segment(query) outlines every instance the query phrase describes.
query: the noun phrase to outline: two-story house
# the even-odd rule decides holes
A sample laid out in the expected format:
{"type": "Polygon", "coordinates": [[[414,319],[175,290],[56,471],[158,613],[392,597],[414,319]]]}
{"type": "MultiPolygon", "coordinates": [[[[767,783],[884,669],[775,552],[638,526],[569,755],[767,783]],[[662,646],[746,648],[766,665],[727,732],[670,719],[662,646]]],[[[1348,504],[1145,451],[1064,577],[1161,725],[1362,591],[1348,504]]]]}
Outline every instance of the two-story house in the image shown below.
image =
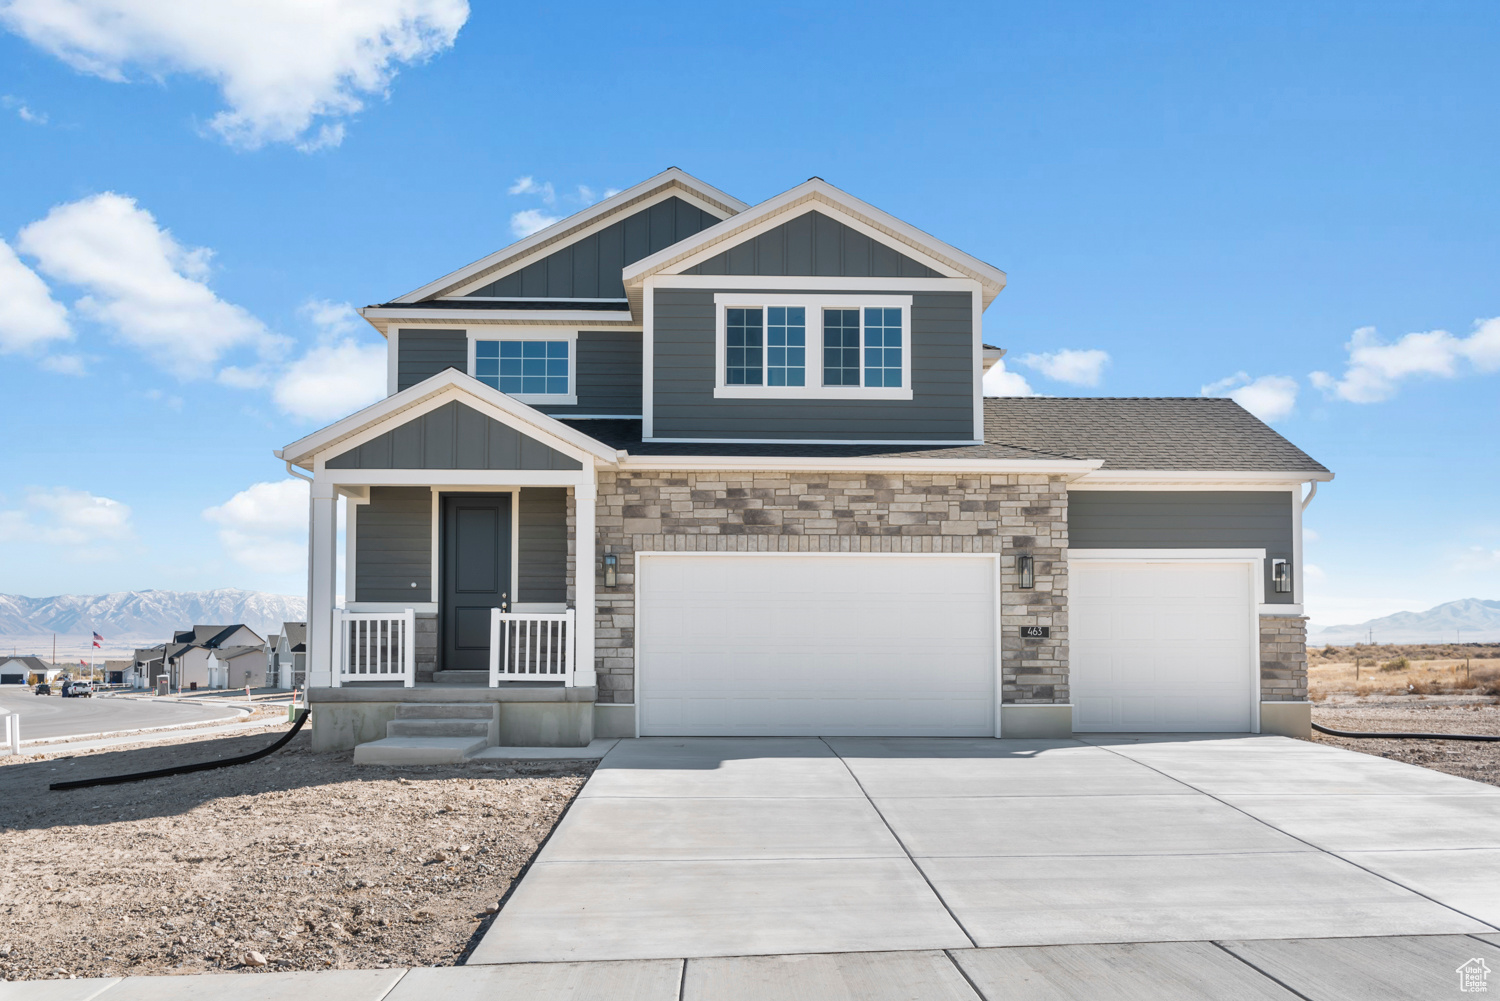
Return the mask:
{"type": "Polygon", "coordinates": [[[982,315],[1006,285],[1003,272],[816,178],[752,207],[674,168],[416,290],[362,311],[389,343],[388,398],[276,453],[313,483],[307,677],[317,744],[328,747],[454,731],[419,720],[472,714],[472,733],[491,742],[570,744],[619,735],[1062,735],[1083,731],[1307,732],[1300,512],[1329,471],[1229,399],[984,398],[982,315]],[[337,607],[337,498],[347,498],[345,606],[337,607]]]}

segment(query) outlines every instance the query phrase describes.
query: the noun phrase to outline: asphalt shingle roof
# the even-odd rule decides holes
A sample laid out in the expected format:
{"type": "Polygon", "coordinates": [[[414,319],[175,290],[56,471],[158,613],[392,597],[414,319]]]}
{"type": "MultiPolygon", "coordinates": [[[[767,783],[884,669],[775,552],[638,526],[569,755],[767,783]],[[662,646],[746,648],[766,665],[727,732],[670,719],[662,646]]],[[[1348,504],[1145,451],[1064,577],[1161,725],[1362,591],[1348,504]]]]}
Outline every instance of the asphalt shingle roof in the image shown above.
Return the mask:
{"type": "Polygon", "coordinates": [[[985,399],[985,442],[979,445],[937,446],[756,444],[642,442],[640,420],[585,420],[563,422],[607,445],[640,456],[694,456],[764,458],[869,458],[1041,460],[1066,459],[1103,459],[1105,469],[1302,472],[1327,472],[1326,468],[1229,398],[1097,398],[1009,397],[985,399]]]}

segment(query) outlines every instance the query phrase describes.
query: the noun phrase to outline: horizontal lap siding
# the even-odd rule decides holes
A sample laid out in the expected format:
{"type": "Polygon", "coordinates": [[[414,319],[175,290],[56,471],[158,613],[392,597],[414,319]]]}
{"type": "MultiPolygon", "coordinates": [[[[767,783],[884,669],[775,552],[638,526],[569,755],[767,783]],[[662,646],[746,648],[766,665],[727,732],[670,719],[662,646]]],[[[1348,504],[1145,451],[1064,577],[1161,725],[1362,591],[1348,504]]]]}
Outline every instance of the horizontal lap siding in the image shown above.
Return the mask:
{"type": "Polygon", "coordinates": [[[397,329],[397,390],[404,390],[450,367],[463,372],[467,371],[467,336],[464,329],[397,329]]]}
{"type": "Polygon", "coordinates": [[[567,598],[566,566],[567,560],[567,490],[563,488],[528,488],[520,490],[518,510],[518,575],[516,600],[520,602],[563,603],[567,598]]]}
{"type": "Polygon", "coordinates": [[[1270,577],[1271,560],[1293,558],[1294,500],[1288,491],[1079,491],[1070,493],[1068,512],[1070,546],[1074,549],[1215,549],[1248,548],[1266,549],[1265,600],[1271,603],[1292,603],[1294,594],[1273,592],[1270,577]]]}
{"type": "Polygon", "coordinates": [[[571,415],[605,415],[638,416],[642,413],[642,334],[637,331],[580,331],[577,337],[575,382],[578,402],[576,406],[534,405],[545,413],[565,418],[571,415]]]}
{"type": "MultiPolygon", "coordinates": [[[[794,399],[738,400],[715,399],[715,290],[656,289],[653,302],[654,342],[654,432],[657,437],[814,438],[922,440],[971,440],[973,432],[973,350],[972,297],[966,293],[912,291],[911,357],[913,400],[816,400],[794,399]]],[[[809,381],[821,378],[812,372],[822,361],[809,355],[809,381]]],[[[767,301],[786,290],[766,290],[767,301]]],[[[830,289],[818,294],[848,294],[847,290],[830,289]]]]}
{"type": "Polygon", "coordinates": [[[372,487],[370,504],[350,506],[356,517],[354,601],[403,602],[429,601],[431,589],[431,490],[426,487],[372,487]]]}

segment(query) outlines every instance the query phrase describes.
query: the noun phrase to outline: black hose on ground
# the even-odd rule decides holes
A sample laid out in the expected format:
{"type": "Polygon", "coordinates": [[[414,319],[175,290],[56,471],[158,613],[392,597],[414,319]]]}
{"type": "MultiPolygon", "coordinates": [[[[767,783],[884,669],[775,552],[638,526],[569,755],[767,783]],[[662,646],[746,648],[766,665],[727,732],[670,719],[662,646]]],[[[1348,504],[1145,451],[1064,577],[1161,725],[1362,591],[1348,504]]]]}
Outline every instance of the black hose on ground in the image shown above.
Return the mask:
{"type": "Polygon", "coordinates": [[[48,788],[53,791],[58,791],[132,782],[208,770],[251,762],[269,755],[287,744],[299,731],[308,717],[308,711],[304,709],[299,712],[292,728],[271,745],[258,751],[228,759],[209,762],[202,762],[142,772],[53,783],[48,788]]]}
{"type": "Polygon", "coordinates": [[[1353,732],[1330,729],[1314,722],[1310,724],[1314,730],[1325,734],[1348,738],[1378,738],[1460,740],[1487,742],[1500,742],[1500,735],[1457,734],[1449,733],[1410,733],[1388,732],[1353,732]]]}

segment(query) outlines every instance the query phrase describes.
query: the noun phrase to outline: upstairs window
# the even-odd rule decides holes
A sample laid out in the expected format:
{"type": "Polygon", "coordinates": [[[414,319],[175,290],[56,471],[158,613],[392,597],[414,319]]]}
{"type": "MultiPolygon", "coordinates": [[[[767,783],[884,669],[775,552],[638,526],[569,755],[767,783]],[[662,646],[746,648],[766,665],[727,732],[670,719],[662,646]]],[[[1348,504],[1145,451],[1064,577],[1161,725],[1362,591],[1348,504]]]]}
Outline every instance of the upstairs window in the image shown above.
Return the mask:
{"type": "Polygon", "coordinates": [[[520,397],[537,396],[568,397],[571,392],[570,363],[570,343],[562,340],[476,340],[475,345],[475,377],[480,381],[506,394],[520,397]]]}
{"type": "Polygon", "coordinates": [[[755,304],[754,293],[717,293],[715,297],[718,319],[718,373],[715,394],[719,398],[911,399],[907,325],[912,297],[899,295],[779,294],[755,304]]]}

